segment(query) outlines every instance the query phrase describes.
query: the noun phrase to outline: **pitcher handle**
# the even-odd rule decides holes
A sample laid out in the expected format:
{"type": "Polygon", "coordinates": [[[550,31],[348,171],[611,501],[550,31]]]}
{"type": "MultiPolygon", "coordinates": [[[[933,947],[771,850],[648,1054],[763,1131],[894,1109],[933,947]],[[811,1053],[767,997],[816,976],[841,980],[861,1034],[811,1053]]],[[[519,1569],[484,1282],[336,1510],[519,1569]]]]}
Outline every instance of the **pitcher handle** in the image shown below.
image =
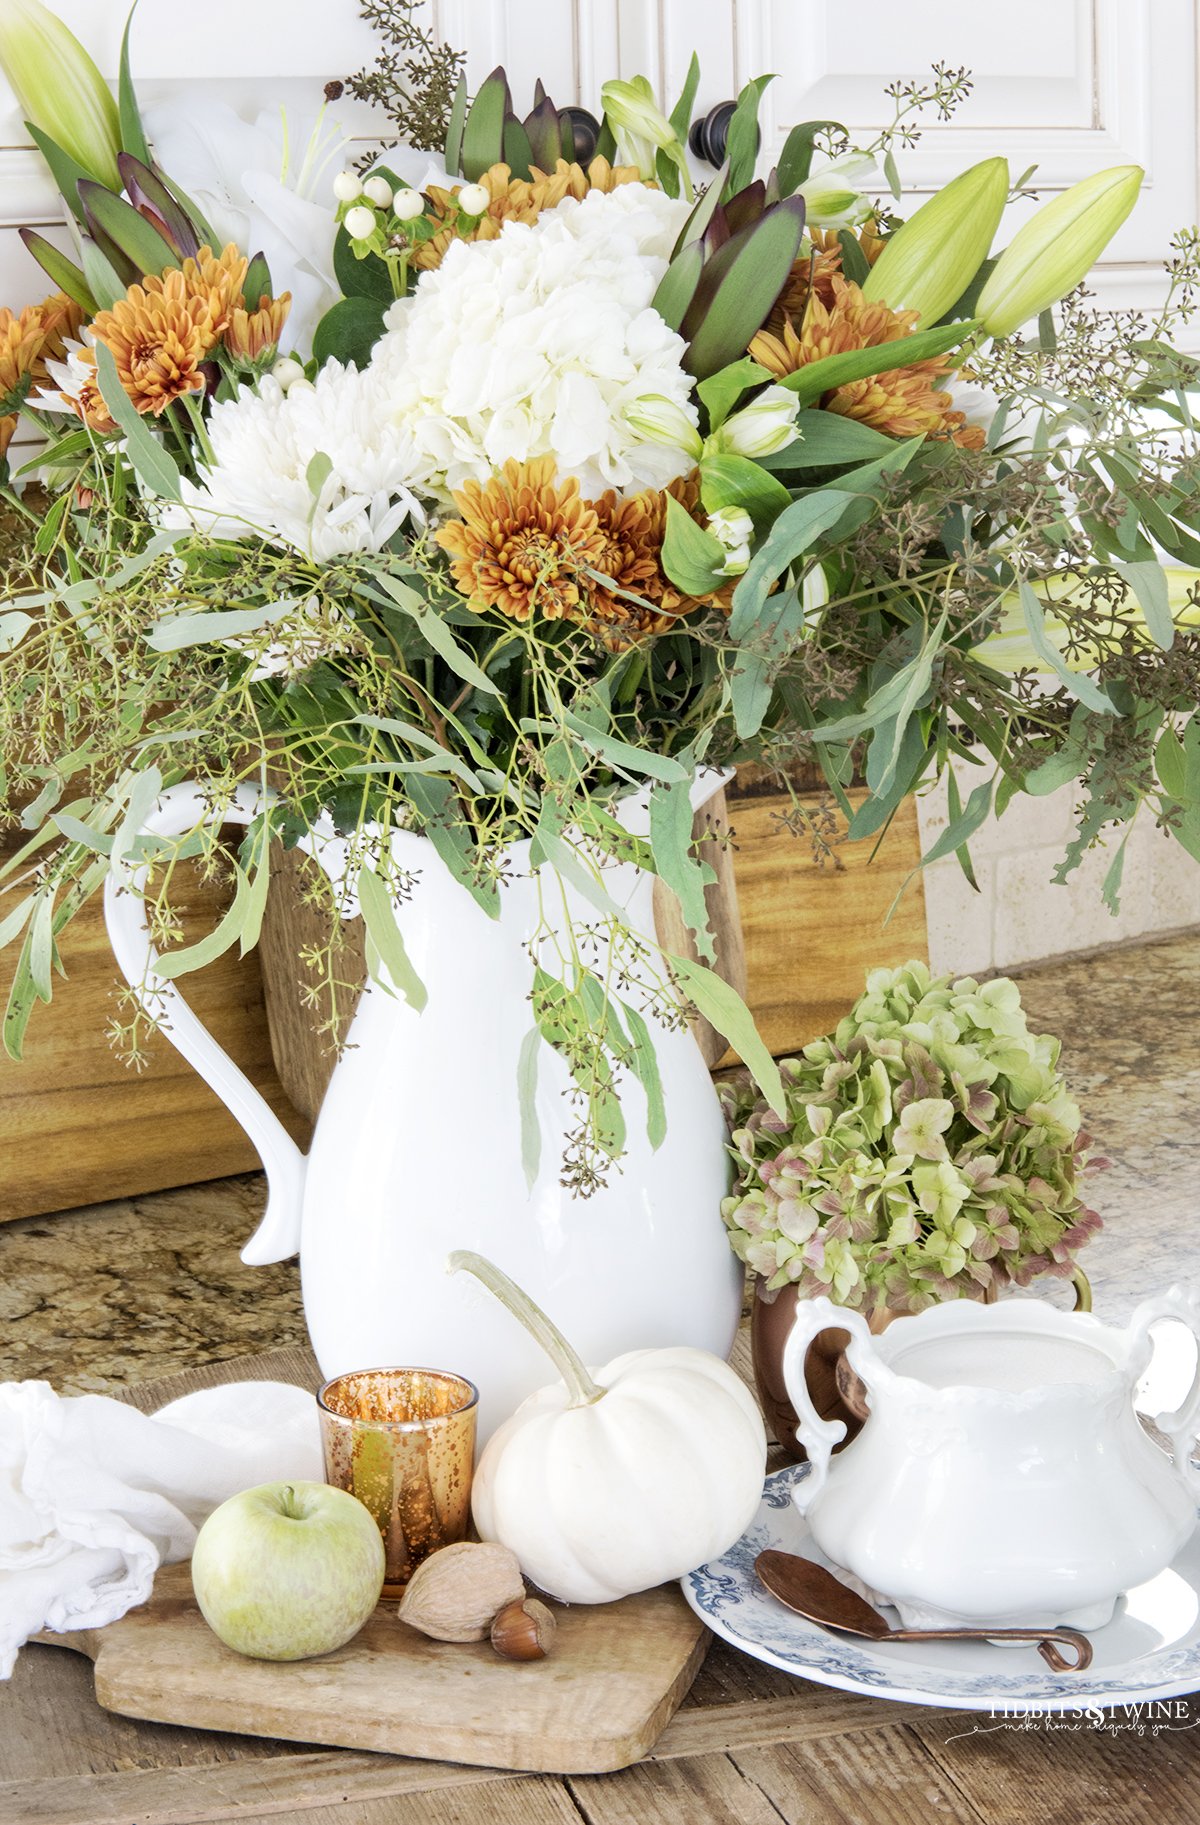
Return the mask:
{"type": "MultiPolygon", "coordinates": [[[[150,1003],[170,1016],[161,1026],[165,1036],[211,1087],[247,1133],[260,1156],[267,1179],[268,1197],[264,1216],[240,1257],[248,1264],[259,1265],[286,1259],[298,1252],[306,1159],[262,1096],[202,1024],[172,981],[156,975],[157,951],[150,938],[143,897],[148,864],[132,865],[123,860],[116,862],[105,884],[104,906],[107,931],[116,961],[142,1007],[151,1012],[150,1003]]],[[[217,818],[195,784],[181,784],[166,789],[143,827],[146,834],[177,837],[217,818]]],[[[263,790],[244,784],[219,815],[220,822],[248,826],[270,797],[263,790]]]]}
{"type": "MultiPolygon", "coordinates": [[[[781,1367],[786,1391],[797,1415],[796,1437],[806,1451],[811,1466],[810,1473],[796,1484],[791,1497],[800,1513],[804,1514],[825,1483],[833,1448],[844,1438],[847,1429],[844,1420],[822,1418],[814,1405],[805,1376],[805,1358],[809,1347],[821,1332],[832,1327],[850,1331],[853,1345],[859,1343],[868,1354],[874,1346],[869,1327],[860,1313],[835,1304],[825,1296],[798,1300],[795,1322],[784,1346],[781,1367]]],[[[852,1365],[861,1372],[861,1360],[852,1365]]]]}
{"type": "Polygon", "coordinates": [[[1195,1291],[1184,1292],[1178,1285],[1142,1303],[1134,1311],[1127,1333],[1132,1350],[1147,1341],[1152,1327],[1162,1320],[1173,1319],[1183,1323],[1191,1332],[1197,1344],[1197,1364],[1189,1390],[1179,1407],[1172,1412],[1153,1416],[1154,1422],[1169,1438],[1175,1462],[1193,1495],[1200,1499],[1200,1469],[1191,1460],[1200,1424],[1200,1298],[1195,1291]]]}

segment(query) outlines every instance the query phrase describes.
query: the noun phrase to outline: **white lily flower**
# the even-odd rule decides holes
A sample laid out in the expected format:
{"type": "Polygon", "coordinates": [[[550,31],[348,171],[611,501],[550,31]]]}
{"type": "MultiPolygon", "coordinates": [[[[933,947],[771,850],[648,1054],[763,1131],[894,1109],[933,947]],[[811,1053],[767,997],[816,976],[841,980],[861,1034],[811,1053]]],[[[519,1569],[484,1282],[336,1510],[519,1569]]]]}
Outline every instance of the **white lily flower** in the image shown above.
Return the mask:
{"type": "Polygon", "coordinates": [[[785,448],[794,441],[799,404],[796,393],[780,385],[770,385],[748,405],[730,417],[707,441],[706,449],[719,453],[733,454],[753,459],[769,456],[785,448]]]}
{"type": "Polygon", "coordinates": [[[703,445],[692,416],[677,402],[659,394],[639,396],[626,408],[625,417],[628,424],[642,436],[654,442],[681,448],[698,461],[702,453],[703,445]]]}
{"type": "Polygon", "coordinates": [[[145,110],[145,125],[158,161],[207,216],[220,246],[233,242],[247,254],[262,252],[268,263],[274,296],[290,290],[292,303],[283,337],[283,352],[309,349],[317,322],[342,295],[332,267],[336,220],[328,205],[332,170],[341,172],[352,150],[348,135],[321,110],[316,115],[265,110],[250,124],[224,102],[186,95],[145,110]]]}
{"type": "Polygon", "coordinates": [[[728,554],[721,574],[728,576],[741,575],[750,563],[753,522],[749,513],[744,508],[726,507],[715,511],[708,516],[707,527],[728,554]]]}
{"type": "Polygon", "coordinates": [[[827,161],[799,186],[797,193],[805,199],[807,221],[809,225],[828,231],[858,226],[874,212],[870,193],[886,188],[886,181],[875,160],[869,155],[847,152],[827,161]]]}

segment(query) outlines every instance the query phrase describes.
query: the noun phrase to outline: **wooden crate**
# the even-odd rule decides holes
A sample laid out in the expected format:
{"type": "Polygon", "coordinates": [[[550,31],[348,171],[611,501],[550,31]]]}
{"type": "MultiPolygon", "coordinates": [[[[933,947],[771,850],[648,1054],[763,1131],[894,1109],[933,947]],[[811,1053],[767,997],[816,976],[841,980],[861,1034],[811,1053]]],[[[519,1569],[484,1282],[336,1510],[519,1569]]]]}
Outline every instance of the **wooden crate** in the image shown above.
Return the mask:
{"type": "MultiPolygon", "coordinates": [[[[775,1057],[786,1055],[834,1026],[861,992],[867,969],[928,958],[923,885],[919,872],[920,844],[914,800],[904,802],[883,838],[845,841],[845,818],[834,807],[829,818],[833,860],[817,861],[811,841],[782,822],[792,809],[792,799],[748,768],[727,791],[728,814],[734,845],[734,872],[745,955],[746,995],[763,1038],[775,1057]]],[[[819,790],[799,792],[801,806],[824,820],[829,809],[819,790]]],[[[864,789],[847,794],[855,809],[867,796],[864,789]]]]}
{"type": "MultiPolygon", "coordinates": [[[[117,1009],[117,976],[97,896],[68,927],[61,945],[66,978],[56,978],[51,1004],[36,1007],[27,1031],[24,1060],[17,1064],[0,1051],[0,1221],[224,1176],[258,1167],[258,1156],[247,1137],[213,1092],[161,1035],[151,1036],[149,1070],[132,1072],[110,1048],[106,1030],[117,1009]]],[[[195,1011],[300,1141],[309,1127],[289,1103],[272,1063],[258,957],[229,954],[187,979],[186,994],[195,1011]]],[[[185,929],[193,938],[212,928],[228,903],[225,890],[191,876],[182,882],[176,902],[185,929]]],[[[7,996],[17,952],[0,952],[0,996],[7,996]]]]}
{"type": "MultiPolygon", "coordinates": [[[[105,1032],[115,1011],[116,975],[97,899],[71,924],[62,949],[68,979],[57,981],[51,1006],[34,1009],[22,1065],[0,1054],[0,1221],[255,1169],[259,1159],[245,1135],[207,1086],[162,1037],[152,1037],[149,1070],[136,1075],[111,1051],[105,1032]]],[[[771,1051],[783,1056],[834,1024],[861,990],[866,968],[927,956],[921,878],[912,882],[888,924],[883,924],[901,883],[920,860],[915,811],[910,803],[900,811],[871,861],[875,841],[835,844],[835,861],[819,867],[806,837],[793,835],[781,822],[792,801],[748,771],[726,795],[730,848],[711,851],[721,878],[710,894],[710,913],[725,973],[746,996],[771,1051]]],[[[312,1031],[316,1016],[300,1002],[297,950],[318,936],[312,912],[279,880],[269,902],[261,950],[240,961],[230,953],[186,980],[186,992],[196,1012],[303,1144],[335,1060],[312,1031]]],[[[178,908],[189,936],[212,928],[225,906],[224,891],[190,878],[178,908]]],[[[709,1032],[698,1034],[712,1064],[737,1062],[709,1032]]],[[[663,941],[678,948],[683,933],[662,904],[658,905],[663,941]]],[[[0,994],[6,995],[15,953],[0,953],[0,994]]],[[[803,793],[802,803],[816,810],[821,801],[816,791],[803,793]]],[[[286,873],[298,865],[294,856],[277,863],[286,873]]],[[[352,932],[345,968],[357,953],[352,932]]]]}

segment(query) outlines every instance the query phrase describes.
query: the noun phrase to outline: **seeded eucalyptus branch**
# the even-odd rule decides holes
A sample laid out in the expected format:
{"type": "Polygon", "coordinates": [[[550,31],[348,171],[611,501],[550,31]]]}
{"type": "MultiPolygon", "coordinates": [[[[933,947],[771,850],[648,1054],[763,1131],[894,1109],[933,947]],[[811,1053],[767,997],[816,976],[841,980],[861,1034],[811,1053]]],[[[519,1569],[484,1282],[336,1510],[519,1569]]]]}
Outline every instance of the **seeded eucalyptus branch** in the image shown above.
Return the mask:
{"type": "Polygon", "coordinates": [[[465,67],[465,54],[438,41],[431,32],[418,25],[413,17],[419,0],[360,0],[360,16],[376,30],[382,44],[374,62],[347,78],[346,87],[355,98],[378,106],[388,117],[399,138],[420,149],[440,150],[444,144],[454,93],[465,67]]]}

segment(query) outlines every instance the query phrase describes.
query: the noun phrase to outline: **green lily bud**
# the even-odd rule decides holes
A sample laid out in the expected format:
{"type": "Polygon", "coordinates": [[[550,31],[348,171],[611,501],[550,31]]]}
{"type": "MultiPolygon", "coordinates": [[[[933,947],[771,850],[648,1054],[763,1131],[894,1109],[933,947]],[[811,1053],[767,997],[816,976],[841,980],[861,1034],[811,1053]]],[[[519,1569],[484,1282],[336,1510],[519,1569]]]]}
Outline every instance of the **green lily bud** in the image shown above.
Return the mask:
{"type": "Polygon", "coordinates": [[[1141,167],[1131,165],[1107,169],[1086,178],[1040,208],[1018,232],[998,260],[979,297],[975,311],[987,332],[994,337],[1005,337],[1055,303],[1079,284],[1133,208],[1145,173],[1141,167]]]}
{"type": "Polygon", "coordinates": [[[119,194],[123,187],[116,159],[121,147],[117,106],[95,63],[61,20],[38,0],[5,0],[0,12],[0,65],[28,121],[55,142],[92,177],[119,194]]]}
{"type": "Polygon", "coordinates": [[[931,328],[967,289],[988,254],[1009,193],[1009,171],[1006,159],[992,158],[967,169],[931,198],[888,240],[862,289],[867,299],[885,303],[892,309],[918,311],[921,328],[931,328]]]}

